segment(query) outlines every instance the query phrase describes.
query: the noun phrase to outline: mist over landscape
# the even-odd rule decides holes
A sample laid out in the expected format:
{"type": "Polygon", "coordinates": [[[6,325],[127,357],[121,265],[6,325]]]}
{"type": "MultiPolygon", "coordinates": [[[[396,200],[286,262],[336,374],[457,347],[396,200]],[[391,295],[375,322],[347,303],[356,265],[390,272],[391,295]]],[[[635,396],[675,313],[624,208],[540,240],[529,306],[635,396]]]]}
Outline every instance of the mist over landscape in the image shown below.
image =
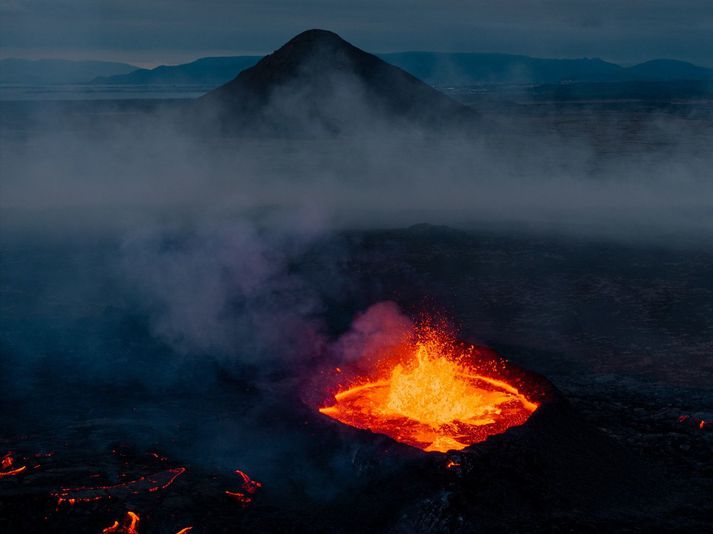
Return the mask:
{"type": "Polygon", "coordinates": [[[623,116],[612,111],[599,116],[590,106],[571,106],[561,116],[556,108],[544,105],[533,114],[498,109],[477,109],[481,119],[468,132],[455,129],[434,134],[425,127],[382,117],[347,80],[331,103],[350,102],[340,112],[353,130],[337,136],[327,135],[300,106],[269,103],[269,114],[291,109],[291,121],[312,127],[311,139],[231,137],[219,140],[220,127],[197,135],[174,118],[180,111],[167,107],[151,114],[107,103],[96,109],[51,105],[5,112],[13,125],[4,132],[3,157],[5,172],[2,205],[7,221],[57,216],[59,225],[88,218],[102,225],[130,224],[133,218],[237,212],[269,207],[308,209],[334,225],[349,223],[361,227],[427,222],[468,224],[492,222],[550,226],[559,231],[594,232],[629,226],[626,236],[683,231],[711,233],[709,167],[710,111],[648,113],[635,109],[623,116]]]}
{"type": "MultiPolygon", "coordinates": [[[[296,531],[360,531],[361,525],[333,525],[352,496],[362,506],[394,496],[393,510],[379,509],[365,520],[376,531],[452,532],[456,514],[485,529],[502,523],[536,532],[552,524],[525,495],[523,517],[502,518],[457,500],[436,506],[438,490],[416,479],[414,452],[401,452],[382,434],[346,434],[314,415],[332,373],[366,365],[408,338],[426,315],[447,322],[460,340],[487,347],[551,381],[590,427],[610,439],[576,434],[594,458],[612,455],[612,466],[584,468],[583,483],[615,496],[616,462],[628,463],[620,445],[655,465],[651,476],[664,476],[686,459],[686,472],[669,493],[635,474],[631,509],[618,509],[602,497],[581,493],[582,511],[569,514],[559,527],[588,525],[617,529],[659,520],[671,528],[684,501],[682,525],[694,531],[707,523],[710,506],[702,504],[710,484],[713,354],[713,107],[708,69],[656,63],[656,76],[635,79],[631,68],[615,67],[618,78],[588,74],[574,83],[543,60],[514,58],[494,83],[462,57],[458,73],[416,53],[371,55],[323,29],[298,34],[272,54],[244,56],[228,80],[198,73],[201,90],[145,86],[130,98],[98,96],[44,79],[46,93],[0,99],[0,400],[6,407],[2,441],[23,454],[71,443],[65,452],[79,465],[73,486],[85,485],[82,453],[101,471],[106,450],[132,455],[157,450],[195,469],[192,486],[178,486],[182,499],[149,513],[146,532],[173,532],[176,516],[219,532],[252,526],[271,532],[294,520],[296,531]],[[265,483],[264,505],[226,510],[207,497],[237,465],[265,483]],[[658,503],[651,519],[641,519],[651,499],[658,503]],[[683,415],[696,423],[679,432],[683,415]]],[[[44,505],[58,476],[50,472],[33,490],[1,487],[0,524],[8,533],[40,525],[40,518],[17,519],[23,498],[44,505]]],[[[564,510],[569,477],[555,469],[541,496],[553,509],[564,510]]],[[[148,78],[153,71],[119,63],[95,76],[148,78]]],[[[99,526],[109,509],[94,508],[104,516],[72,515],[67,525],[99,526]]],[[[522,484],[505,474],[503,495],[522,484]]],[[[149,503],[131,495],[126,510],[149,503]]],[[[568,442],[550,428],[553,443],[568,442]]]]}

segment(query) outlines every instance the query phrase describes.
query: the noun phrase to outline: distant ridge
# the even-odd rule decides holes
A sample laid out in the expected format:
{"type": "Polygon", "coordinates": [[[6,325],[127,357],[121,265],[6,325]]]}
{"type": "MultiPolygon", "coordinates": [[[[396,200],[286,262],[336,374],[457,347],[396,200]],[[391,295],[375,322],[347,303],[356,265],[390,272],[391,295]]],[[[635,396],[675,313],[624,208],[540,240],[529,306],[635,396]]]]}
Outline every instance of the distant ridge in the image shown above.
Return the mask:
{"type": "Polygon", "coordinates": [[[243,71],[231,81],[200,98],[198,104],[201,110],[216,110],[223,124],[233,129],[254,128],[256,124],[274,131],[290,132],[306,130],[324,132],[342,132],[360,128],[371,128],[380,120],[400,120],[431,126],[444,125],[474,117],[475,113],[470,109],[456,102],[404,71],[350,44],[333,32],[315,29],[299,34],[273,53],[263,58],[254,66],[243,71]]]}
{"type": "MultiPolygon", "coordinates": [[[[499,54],[419,52],[421,51],[383,54],[376,54],[383,60],[408,72],[426,83],[437,86],[460,86],[486,84],[520,84],[533,85],[563,83],[627,82],[636,81],[702,81],[713,80],[713,70],[682,61],[666,59],[657,59],[629,67],[625,67],[596,58],[564,59],[535,58],[521,55],[499,54]]],[[[229,57],[203,58],[190,63],[172,66],[163,66],[152,69],[139,69],[130,73],[93,79],[91,83],[120,85],[183,84],[210,85],[217,86],[232,79],[243,70],[252,66],[260,60],[261,56],[235,56],[229,57]]]]}
{"type": "Polygon", "coordinates": [[[627,81],[700,81],[713,80],[713,69],[709,69],[697,66],[687,62],[667,59],[658,59],[649,61],[627,68],[625,72],[627,81]]]}
{"type": "Polygon", "coordinates": [[[461,86],[481,84],[537,84],[582,81],[592,82],[617,80],[621,78],[625,69],[621,66],[598,59],[548,59],[506,54],[412,52],[382,54],[383,59],[404,69],[430,84],[441,86],[461,86]]]}
{"type": "Polygon", "coordinates": [[[433,85],[444,85],[461,86],[481,84],[529,84],[533,85],[561,83],[629,82],[634,81],[701,81],[713,79],[713,69],[707,69],[682,61],[661,59],[649,61],[630,67],[625,67],[596,58],[568,59],[545,59],[518,55],[498,54],[412,52],[382,54],[382,58],[410,72],[419,78],[433,85]]]}
{"type": "Polygon", "coordinates": [[[173,84],[218,86],[234,78],[239,72],[256,64],[263,56],[237,56],[233,57],[208,57],[199,59],[190,63],[172,66],[161,66],[151,69],[138,69],[126,74],[95,78],[90,83],[95,84],[126,85],[160,85],[173,84]]]}
{"type": "Polygon", "coordinates": [[[73,84],[84,83],[93,78],[100,76],[106,77],[126,74],[137,69],[136,66],[124,63],[103,61],[75,61],[59,59],[43,59],[33,60],[11,58],[7,59],[0,59],[0,83],[7,84],[73,84]]]}

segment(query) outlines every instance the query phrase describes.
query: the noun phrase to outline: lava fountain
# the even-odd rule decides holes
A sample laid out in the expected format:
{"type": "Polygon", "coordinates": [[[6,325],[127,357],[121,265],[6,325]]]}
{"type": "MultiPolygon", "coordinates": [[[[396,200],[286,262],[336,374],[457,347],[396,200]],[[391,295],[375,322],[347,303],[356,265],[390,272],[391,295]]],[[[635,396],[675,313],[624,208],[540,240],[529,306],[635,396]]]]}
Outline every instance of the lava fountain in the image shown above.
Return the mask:
{"type": "Polygon", "coordinates": [[[420,326],[411,340],[400,345],[381,357],[372,370],[363,375],[355,376],[345,385],[339,387],[333,397],[319,409],[321,413],[347,425],[386,435],[399,442],[430,452],[460,450],[526,422],[539,404],[522,392],[521,381],[509,380],[505,371],[508,365],[503,359],[492,357],[492,352],[472,345],[455,341],[445,330],[429,326],[420,326]]]}

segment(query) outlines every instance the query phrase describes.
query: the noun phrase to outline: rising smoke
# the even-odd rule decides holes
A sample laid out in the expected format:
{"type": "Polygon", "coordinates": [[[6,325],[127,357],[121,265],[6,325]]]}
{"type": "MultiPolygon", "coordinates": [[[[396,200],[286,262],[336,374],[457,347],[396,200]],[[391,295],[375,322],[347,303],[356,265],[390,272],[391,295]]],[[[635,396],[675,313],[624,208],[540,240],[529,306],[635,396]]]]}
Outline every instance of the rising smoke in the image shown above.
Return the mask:
{"type": "MultiPolygon", "coordinates": [[[[336,133],[317,127],[310,131],[310,108],[282,87],[264,113],[269,117],[289,117],[307,136],[222,135],[204,121],[194,130],[176,105],[148,113],[105,105],[98,114],[89,107],[42,105],[4,129],[1,150],[3,176],[1,200],[3,243],[30,242],[34,239],[79,242],[90,238],[112,243],[112,268],[92,279],[67,279],[67,293],[73,293],[72,283],[103,285],[105,275],[122,291],[137,296],[131,305],[148,320],[150,332],[177,353],[232,358],[253,364],[278,359],[296,360],[324,352],[325,339],[320,292],[294,268],[311,246],[345,228],[382,228],[426,222],[467,227],[520,225],[532,230],[612,237],[667,239],[669,234],[710,237],[713,232],[711,213],[713,156],[705,146],[711,135],[706,121],[674,114],[602,114],[581,112],[563,127],[562,111],[532,114],[484,109],[475,128],[432,131],[417,122],[393,119],[372,107],[351,77],[331,82],[337,89],[322,105],[352,126],[348,132],[336,133]]],[[[349,275],[342,267],[332,269],[333,279],[318,284],[347,287],[349,275]]],[[[221,109],[201,110],[208,117],[220,116],[221,109]]],[[[6,265],[3,275],[9,281],[16,275],[6,265]]],[[[45,306],[41,292],[35,305],[45,306]]]]}

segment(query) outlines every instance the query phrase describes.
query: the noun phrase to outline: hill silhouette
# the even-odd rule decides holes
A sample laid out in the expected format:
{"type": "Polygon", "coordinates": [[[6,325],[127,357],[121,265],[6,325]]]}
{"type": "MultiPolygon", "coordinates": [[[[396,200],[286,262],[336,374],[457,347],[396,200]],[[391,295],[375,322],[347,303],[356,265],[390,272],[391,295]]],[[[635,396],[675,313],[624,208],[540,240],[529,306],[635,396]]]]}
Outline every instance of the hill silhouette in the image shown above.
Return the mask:
{"type": "Polygon", "coordinates": [[[252,66],[260,60],[262,56],[228,56],[226,57],[205,57],[189,63],[171,66],[163,65],[150,69],[138,69],[126,74],[94,78],[90,83],[98,85],[106,84],[113,85],[156,85],[179,84],[216,86],[227,82],[234,78],[236,74],[244,69],[252,66]]]}
{"type": "Polygon", "coordinates": [[[243,71],[233,80],[201,97],[196,106],[201,110],[214,110],[224,126],[232,129],[253,128],[266,128],[283,132],[312,131],[316,133],[349,131],[361,128],[374,128],[381,121],[400,121],[433,127],[452,124],[477,116],[472,110],[458,103],[404,71],[350,44],[333,32],[322,30],[308,30],[296,36],[275,52],[265,57],[254,66],[243,71]]]}
{"type": "Polygon", "coordinates": [[[687,62],[667,59],[652,60],[627,68],[625,72],[628,80],[643,81],[709,81],[713,80],[713,70],[697,66],[687,62]]]}

